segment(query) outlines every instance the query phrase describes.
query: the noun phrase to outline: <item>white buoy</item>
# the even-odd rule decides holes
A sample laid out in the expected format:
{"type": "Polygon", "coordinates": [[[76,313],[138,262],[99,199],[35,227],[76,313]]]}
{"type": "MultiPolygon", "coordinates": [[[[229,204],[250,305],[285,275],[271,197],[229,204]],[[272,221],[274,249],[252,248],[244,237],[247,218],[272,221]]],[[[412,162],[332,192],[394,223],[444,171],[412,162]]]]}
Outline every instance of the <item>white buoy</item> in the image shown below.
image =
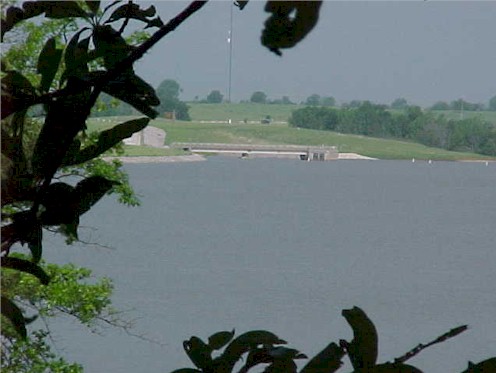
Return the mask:
{"type": "Polygon", "coordinates": [[[485,166],[488,166],[489,162],[487,160],[485,163],[485,166]]]}
{"type": "Polygon", "coordinates": [[[415,163],[415,158],[412,158],[412,163],[415,163]]]}
{"type": "Polygon", "coordinates": [[[432,160],[429,159],[428,163],[431,164],[432,164],[432,160]]]}

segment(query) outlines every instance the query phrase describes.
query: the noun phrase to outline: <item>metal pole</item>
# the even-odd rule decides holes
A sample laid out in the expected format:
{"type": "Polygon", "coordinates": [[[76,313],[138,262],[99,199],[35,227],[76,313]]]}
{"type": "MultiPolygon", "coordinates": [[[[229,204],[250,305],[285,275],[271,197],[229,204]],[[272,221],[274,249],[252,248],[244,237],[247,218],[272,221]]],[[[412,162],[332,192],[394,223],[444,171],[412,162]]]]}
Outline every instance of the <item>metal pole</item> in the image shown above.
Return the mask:
{"type": "Polygon", "coordinates": [[[232,76],[232,59],[233,41],[232,36],[233,38],[233,11],[234,3],[235,2],[231,1],[230,16],[230,27],[228,40],[229,46],[229,64],[228,85],[228,102],[231,103],[231,96],[232,76]]]}

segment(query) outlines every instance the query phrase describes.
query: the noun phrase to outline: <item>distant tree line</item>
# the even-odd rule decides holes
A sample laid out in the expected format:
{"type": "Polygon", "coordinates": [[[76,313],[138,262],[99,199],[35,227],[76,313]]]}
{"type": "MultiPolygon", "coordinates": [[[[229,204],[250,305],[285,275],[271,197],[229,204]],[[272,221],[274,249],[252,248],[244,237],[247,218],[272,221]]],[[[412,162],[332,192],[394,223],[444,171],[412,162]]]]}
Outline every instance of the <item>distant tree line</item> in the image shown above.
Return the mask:
{"type": "MultiPolygon", "coordinates": [[[[156,94],[160,101],[160,103],[156,108],[159,115],[163,116],[167,113],[175,112],[175,119],[189,121],[191,120],[189,113],[189,106],[178,98],[182,90],[178,82],[171,79],[164,79],[156,90],[156,94]]],[[[103,93],[100,97],[99,102],[96,109],[93,109],[92,116],[116,116],[137,115],[138,111],[128,104],[103,93]]]]}
{"type": "Polygon", "coordinates": [[[405,139],[421,143],[425,145],[455,151],[466,151],[489,155],[496,155],[496,126],[480,118],[476,117],[459,120],[447,119],[444,115],[440,115],[427,111],[423,111],[419,106],[408,106],[400,112],[389,112],[387,106],[375,104],[368,101],[363,101],[359,105],[343,107],[339,109],[324,107],[307,107],[293,111],[289,121],[290,125],[294,127],[322,130],[328,130],[345,133],[385,138],[405,139]]]}

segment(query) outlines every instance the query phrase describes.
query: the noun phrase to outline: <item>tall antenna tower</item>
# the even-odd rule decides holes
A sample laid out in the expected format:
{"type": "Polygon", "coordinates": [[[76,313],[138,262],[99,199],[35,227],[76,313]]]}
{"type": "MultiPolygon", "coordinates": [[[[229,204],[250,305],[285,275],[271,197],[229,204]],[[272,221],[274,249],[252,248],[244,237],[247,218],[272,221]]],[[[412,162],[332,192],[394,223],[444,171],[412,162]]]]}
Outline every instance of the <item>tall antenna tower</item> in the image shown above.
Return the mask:
{"type": "Polygon", "coordinates": [[[229,54],[228,63],[229,65],[228,70],[229,68],[228,75],[228,102],[231,103],[231,98],[232,76],[232,61],[233,39],[233,12],[234,2],[230,0],[230,26],[228,34],[228,39],[227,39],[229,46],[229,54]]]}

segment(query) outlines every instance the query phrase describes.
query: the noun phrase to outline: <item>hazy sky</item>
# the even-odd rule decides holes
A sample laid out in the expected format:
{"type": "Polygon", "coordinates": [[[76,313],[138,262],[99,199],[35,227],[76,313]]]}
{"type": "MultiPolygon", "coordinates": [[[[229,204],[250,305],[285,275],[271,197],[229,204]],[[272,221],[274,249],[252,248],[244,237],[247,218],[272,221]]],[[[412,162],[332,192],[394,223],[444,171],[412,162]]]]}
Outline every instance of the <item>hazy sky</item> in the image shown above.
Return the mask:
{"type": "MultiPolygon", "coordinates": [[[[267,14],[263,10],[265,2],[251,0],[243,11],[233,8],[232,98],[234,102],[248,99],[254,91],[263,90],[271,100],[287,95],[296,103],[315,93],[324,96],[333,96],[340,102],[356,99],[386,103],[403,96],[408,102],[425,106],[440,100],[449,101],[460,98],[473,102],[487,102],[496,92],[496,2],[398,1],[393,2],[327,1],[322,5],[320,20],[315,29],[295,48],[283,51],[283,57],[276,56],[260,44],[260,36],[267,14]]],[[[137,72],[155,87],[165,78],[176,79],[183,89],[181,99],[191,100],[196,96],[203,98],[214,88],[228,96],[229,46],[227,39],[230,26],[230,1],[212,1],[160,43],[137,64],[137,72]]],[[[165,23],[188,5],[187,1],[163,1],[158,3],[157,11],[165,23]]]]}

